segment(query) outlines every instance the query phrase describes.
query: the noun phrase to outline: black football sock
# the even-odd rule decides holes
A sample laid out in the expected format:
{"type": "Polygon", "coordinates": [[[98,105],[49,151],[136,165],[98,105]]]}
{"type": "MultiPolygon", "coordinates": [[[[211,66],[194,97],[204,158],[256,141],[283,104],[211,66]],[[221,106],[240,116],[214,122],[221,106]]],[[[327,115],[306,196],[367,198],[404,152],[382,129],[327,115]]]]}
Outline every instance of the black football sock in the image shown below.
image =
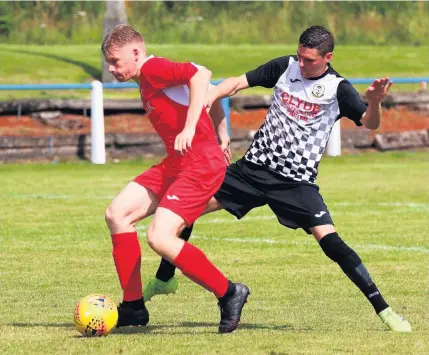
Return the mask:
{"type": "Polygon", "coordinates": [[[375,284],[370,277],[368,272],[363,263],[362,263],[355,268],[356,269],[348,270],[342,269],[344,272],[355,284],[367,298],[374,308],[374,309],[377,314],[384,310],[389,307],[388,306],[375,284]]]}
{"type": "MultiPolygon", "coordinates": [[[[167,282],[174,276],[176,267],[168,261],[166,259],[162,258],[158,269],[156,274],[156,278],[161,281],[166,282],[167,282]]],[[[191,226],[184,229],[183,230],[179,237],[184,240],[188,241],[191,235],[193,228],[193,223],[191,226]]]]}
{"type": "Polygon", "coordinates": [[[319,243],[322,249],[329,258],[338,264],[351,281],[359,288],[373,306],[377,314],[389,307],[388,306],[375,284],[372,280],[366,268],[357,254],[341,240],[337,233],[331,233],[322,238],[319,243]]]}

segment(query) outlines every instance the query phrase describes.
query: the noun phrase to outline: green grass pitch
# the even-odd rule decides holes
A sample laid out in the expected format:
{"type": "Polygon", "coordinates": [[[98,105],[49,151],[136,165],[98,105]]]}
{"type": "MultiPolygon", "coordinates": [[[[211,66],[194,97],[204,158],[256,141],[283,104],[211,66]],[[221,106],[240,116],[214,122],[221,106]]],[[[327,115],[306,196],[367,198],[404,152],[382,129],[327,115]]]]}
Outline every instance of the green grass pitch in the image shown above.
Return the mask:
{"type": "MultiPolygon", "coordinates": [[[[152,318],[148,327],[123,329],[103,338],[82,338],[73,327],[73,308],[80,298],[91,293],[105,293],[120,301],[121,293],[111,254],[111,243],[103,214],[111,200],[129,180],[154,162],[132,161],[96,166],[83,162],[53,164],[0,165],[0,354],[11,354],[300,354],[429,354],[429,271],[429,224],[428,152],[372,153],[331,158],[325,157],[321,165],[318,183],[341,236],[360,255],[385,298],[397,312],[407,317],[413,327],[412,334],[399,334],[387,331],[361,293],[323,253],[312,238],[301,231],[288,230],[279,225],[268,208],[255,209],[243,221],[237,221],[226,212],[218,212],[201,218],[197,223],[191,241],[200,247],[232,280],[246,282],[253,291],[244,309],[240,328],[236,333],[224,336],[217,334],[219,314],[214,297],[181,275],[179,293],[173,296],[159,296],[147,304],[152,318]]],[[[142,274],[144,282],[154,275],[160,258],[145,245],[145,232],[150,220],[138,224],[142,249],[142,274]]]]}

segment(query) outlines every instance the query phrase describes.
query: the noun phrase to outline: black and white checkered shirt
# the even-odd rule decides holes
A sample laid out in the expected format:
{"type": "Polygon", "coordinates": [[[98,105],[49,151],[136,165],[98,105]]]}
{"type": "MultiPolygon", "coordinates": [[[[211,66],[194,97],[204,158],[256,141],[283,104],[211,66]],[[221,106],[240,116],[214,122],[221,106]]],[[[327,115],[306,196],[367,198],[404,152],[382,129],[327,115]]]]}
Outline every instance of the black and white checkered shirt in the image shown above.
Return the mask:
{"type": "Polygon", "coordinates": [[[342,117],[347,117],[355,122],[359,127],[361,118],[367,107],[361,100],[359,95],[349,82],[342,77],[330,66],[324,74],[316,78],[307,79],[302,77],[296,56],[285,56],[273,60],[246,74],[249,86],[262,86],[268,88],[274,88],[272,102],[263,124],[255,135],[253,142],[245,155],[245,159],[256,164],[265,166],[274,171],[288,178],[299,181],[315,182],[317,177],[317,169],[329,138],[334,122],[342,117]]]}

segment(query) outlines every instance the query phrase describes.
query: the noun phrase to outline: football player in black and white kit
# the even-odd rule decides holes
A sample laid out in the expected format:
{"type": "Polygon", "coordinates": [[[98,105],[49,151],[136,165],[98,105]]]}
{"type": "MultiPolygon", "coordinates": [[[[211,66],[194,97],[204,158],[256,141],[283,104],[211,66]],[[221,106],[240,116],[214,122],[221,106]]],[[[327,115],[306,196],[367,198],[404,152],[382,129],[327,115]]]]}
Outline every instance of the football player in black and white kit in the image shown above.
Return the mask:
{"type": "MultiPolygon", "coordinates": [[[[321,26],[312,26],[301,34],[296,55],[290,55],[274,59],[240,76],[226,79],[209,93],[210,99],[208,105],[219,99],[233,95],[239,91],[251,87],[260,86],[274,89],[272,101],[264,122],[255,135],[250,147],[242,158],[228,167],[224,182],[209,204],[205,213],[225,209],[239,219],[256,207],[268,205],[275,214],[279,222],[286,227],[294,229],[300,228],[313,235],[326,255],[335,262],[368,299],[383,322],[389,329],[401,332],[411,332],[411,326],[404,318],[395,313],[383,298],[358,255],[338,236],[328,209],[323,200],[316,182],[319,164],[335,122],[343,117],[350,119],[356,124],[373,130],[379,128],[381,116],[381,101],[392,85],[388,78],[377,79],[366,89],[367,105],[362,102],[359,95],[350,83],[334,70],[330,63],[333,57],[334,41],[332,34],[321,26]]],[[[163,259],[155,277],[144,290],[144,297],[149,300],[153,295],[174,292],[177,288],[177,280],[174,276],[175,267],[163,259]]],[[[181,233],[184,240],[190,237],[192,226],[181,233]]],[[[211,117],[216,121],[215,113],[211,117]]]]}

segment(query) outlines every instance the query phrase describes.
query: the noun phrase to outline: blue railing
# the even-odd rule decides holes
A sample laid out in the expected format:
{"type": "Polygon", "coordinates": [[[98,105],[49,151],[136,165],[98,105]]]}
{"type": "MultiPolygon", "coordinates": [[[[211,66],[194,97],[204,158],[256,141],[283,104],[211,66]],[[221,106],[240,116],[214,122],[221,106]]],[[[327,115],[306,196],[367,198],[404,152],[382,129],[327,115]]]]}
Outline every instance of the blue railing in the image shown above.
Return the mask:
{"type": "MultiPolygon", "coordinates": [[[[4,84],[0,85],[0,90],[60,90],[83,89],[92,89],[91,83],[83,83],[79,84],[4,84]]],[[[102,83],[104,89],[127,89],[138,88],[138,85],[135,83],[128,82],[126,83],[102,83]]],[[[216,85],[222,82],[223,79],[210,82],[215,85],[216,85]]]]}
{"type": "Polygon", "coordinates": [[[92,88],[91,84],[85,84],[87,83],[83,84],[34,84],[10,85],[8,84],[4,85],[0,85],[0,90],[64,90],[87,89],[92,89],[92,88]]]}
{"type": "MultiPolygon", "coordinates": [[[[31,84],[15,85],[6,84],[0,85],[0,90],[67,90],[92,89],[91,83],[83,83],[81,84],[31,84]]],[[[429,82],[429,77],[416,77],[414,78],[389,78],[394,83],[409,84],[416,83],[429,82]]],[[[127,89],[138,88],[137,83],[103,83],[103,89],[127,89]]],[[[227,124],[228,132],[230,132],[230,98],[226,98],[221,101],[227,118],[227,124]]],[[[371,84],[376,78],[355,78],[348,80],[353,84],[371,84]]],[[[218,84],[223,80],[217,80],[212,82],[214,85],[218,84]]]]}
{"type": "MultiPolygon", "coordinates": [[[[429,77],[417,77],[415,78],[390,78],[390,80],[394,83],[407,84],[420,83],[425,82],[429,82],[429,77]]],[[[353,84],[370,84],[375,80],[378,78],[355,78],[353,79],[347,79],[353,84]]]]}
{"type": "MultiPolygon", "coordinates": [[[[4,84],[0,85],[0,90],[54,90],[87,89],[91,89],[92,87],[90,83],[83,83],[81,84],[4,84]]],[[[389,78],[394,83],[409,84],[425,82],[429,82],[429,77],[417,77],[415,78],[389,78]]],[[[138,88],[138,85],[135,83],[103,83],[103,89],[125,89],[138,88]]],[[[351,79],[347,79],[353,84],[369,84],[373,82],[377,78],[355,78],[351,79]]],[[[211,82],[216,85],[219,84],[223,80],[218,80],[211,82]]]]}
{"type": "MultiPolygon", "coordinates": [[[[93,86],[89,83],[84,83],[80,84],[23,84],[19,85],[13,84],[8,84],[0,85],[0,90],[78,90],[82,89],[91,90],[93,86]]],[[[138,88],[138,85],[135,83],[103,83],[103,89],[129,89],[138,88]]],[[[227,119],[227,130],[230,134],[230,98],[225,98],[221,100],[225,115],[227,119]]],[[[217,85],[223,80],[212,81],[212,84],[217,85]]],[[[18,114],[20,117],[20,112],[18,114]]]]}

